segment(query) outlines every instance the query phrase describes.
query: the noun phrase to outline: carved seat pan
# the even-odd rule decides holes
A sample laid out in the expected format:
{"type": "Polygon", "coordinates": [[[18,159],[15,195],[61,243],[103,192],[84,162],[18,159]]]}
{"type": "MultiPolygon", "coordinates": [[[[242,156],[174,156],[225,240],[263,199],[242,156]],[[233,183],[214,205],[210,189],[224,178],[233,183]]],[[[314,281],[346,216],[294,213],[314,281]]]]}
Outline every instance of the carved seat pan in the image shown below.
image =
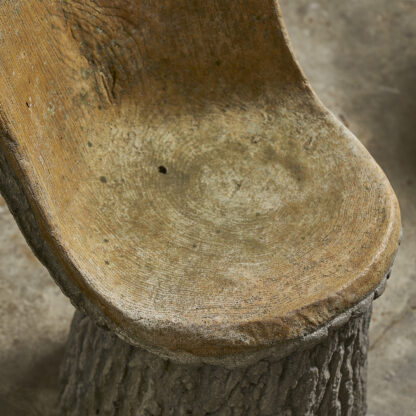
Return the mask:
{"type": "MultiPolygon", "coordinates": [[[[0,45],[1,134],[0,147],[28,202],[49,255],[55,257],[63,271],[52,274],[71,299],[98,321],[108,325],[129,342],[178,354],[182,352],[204,357],[219,357],[256,350],[308,334],[360,301],[376,287],[390,267],[400,235],[399,205],[385,175],[359,141],[319,103],[293,58],[274,1],[237,1],[232,12],[219,1],[162,1],[158,7],[138,0],[135,8],[116,9],[117,2],[96,2],[94,9],[85,2],[3,2],[0,20],[3,39],[0,45]]],[[[33,236],[26,230],[26,237],[33,246],[33,236]]],[[[47,263],[38,247],[37,255],[47,263]]]]}

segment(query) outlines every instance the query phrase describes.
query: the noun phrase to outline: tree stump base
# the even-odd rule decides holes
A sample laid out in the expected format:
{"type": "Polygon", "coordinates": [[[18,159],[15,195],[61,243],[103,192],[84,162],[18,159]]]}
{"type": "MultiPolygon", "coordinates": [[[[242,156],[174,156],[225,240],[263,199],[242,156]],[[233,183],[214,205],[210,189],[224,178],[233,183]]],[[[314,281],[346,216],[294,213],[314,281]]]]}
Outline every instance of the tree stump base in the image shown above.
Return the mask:
{"type": "Polygon", "coordinates": [[[64,384],[61,397],[61,414],[67,416],[138,416],[144,415],[161,416],[170,415],[217,416],[246,415],[261,416],[282,415],[287,416],[320,415],[324,416],[364,415],[366,411],[366,368],[368,344],[368,330],[371,313],[371,306],[361,315],[353,317],[343,326],[328,330],[328,336],[318,344],[304,350],[299,350],[284,358],[277,359],[270,357],[247,367],[229,368],[207,364],[197,365],[177,363],[128,344],[110,332],[95,325],[88,317],[77,311],[74,316],[61,375],[64,384]]]}

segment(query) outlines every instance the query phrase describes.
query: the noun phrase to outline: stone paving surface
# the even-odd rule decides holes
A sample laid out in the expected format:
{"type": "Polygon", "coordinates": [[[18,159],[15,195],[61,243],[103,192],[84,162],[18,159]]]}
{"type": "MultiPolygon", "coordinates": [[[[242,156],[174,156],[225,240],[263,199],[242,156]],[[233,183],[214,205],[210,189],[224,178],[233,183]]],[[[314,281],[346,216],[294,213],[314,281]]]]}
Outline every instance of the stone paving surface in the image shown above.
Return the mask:
{"type": "MultiPolygon", "coordinates": [[[[401,247],[385,294],[375,302],[371,328],[368,383],[368,416],[416,416],[416,132],[416,1],[352,0],[345,2],[330,0],[281,0],[283,13],[296,54],[313,87],[323,101],[360,139],[379,163],[389,177],[401,204],[404,234],[401,247]]],[[[73,310],[68,300],[64,297],[41,264],[35,259],[16,226],[3,200],[0,197],[0,416],[56,416],[54,402],[59,390],[57,380],[58,370],[73,310]]]]}

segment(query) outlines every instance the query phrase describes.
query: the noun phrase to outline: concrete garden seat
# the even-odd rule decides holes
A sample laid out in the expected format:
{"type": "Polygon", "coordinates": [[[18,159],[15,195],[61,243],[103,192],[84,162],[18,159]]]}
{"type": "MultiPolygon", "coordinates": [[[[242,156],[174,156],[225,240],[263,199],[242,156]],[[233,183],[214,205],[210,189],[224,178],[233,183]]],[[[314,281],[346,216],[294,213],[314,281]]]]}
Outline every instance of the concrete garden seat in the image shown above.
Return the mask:
{"type": "Polygon", "coordinates": [[[361,415],[365,406],[364,383],[357,385],[365,365],[367,328],[371,301],[382,289],[398,245],[401,224],[398,203],[386,176],[362,145],[318,100],[293,57],[277,4],[271,0],[84,1],[58,2],[2,2],[0,18],[0,188],[28,243],[78,309],[71,332],[64,371],[63,414],[258,415],[305,414],[335,414],[348,408],[361,415]],[[261,364],[304,362],[287,377],[284,394],[283,371],[267,382],[260,393],[241,384],[241,400],[232,399],[230,379],[245,380],[258,373],[247,385],[260,385],[261,374],[272,374],[271,368],[261,370],[261,364]],[[332,378],[341,370],[330,359],[344,343],[346,353],[338,360],[354,360],[350,376],[344,371],[337,389],[322,379],[324,361],[332,378]],[[156,387],[135,384],[145,370],[131,363],[148,362],[148,376],[156,387]],[[92,362],[113,362],[114,372],[103,373],[104,364],[81,364],[82,350],[92,362]],[[189,377],[189,397],[172,380],[189,377]],[[169,392],[157,383],[169,374],[169,392]],[[308,405],[294,398],[306,396],[315,392],[308,405]],[[268,386],[276,386],[266,400],[268,386]]]}

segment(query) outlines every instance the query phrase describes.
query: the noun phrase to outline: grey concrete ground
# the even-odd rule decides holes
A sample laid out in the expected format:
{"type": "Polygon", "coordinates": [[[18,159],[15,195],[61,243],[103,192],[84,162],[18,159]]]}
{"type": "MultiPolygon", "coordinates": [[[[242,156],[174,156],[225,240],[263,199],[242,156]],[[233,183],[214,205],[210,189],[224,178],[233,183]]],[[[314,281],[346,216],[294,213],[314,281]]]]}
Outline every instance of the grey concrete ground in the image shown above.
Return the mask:
{"type": "MultiPolygon", "coordinates": [[[[402,211],[404,232],[402,245],[386,292],[375,304],[371,330],[371,346],[369,360],[369,416],[416,416],[416,117],[416,0],[350,0],[346,2],[339,0],[281,0],[281,5],[297,56],[316,91],[324,102],[364,143],[388,175],[398,195],[402,211]]],[[[3,201],[0,198],[0,416],[52,416],[57,414],[53,404],[58,391],[57,373],[73,309],[69,302],[60,292],[46,271],[33,256],[19,232],[3,201]]]]}

